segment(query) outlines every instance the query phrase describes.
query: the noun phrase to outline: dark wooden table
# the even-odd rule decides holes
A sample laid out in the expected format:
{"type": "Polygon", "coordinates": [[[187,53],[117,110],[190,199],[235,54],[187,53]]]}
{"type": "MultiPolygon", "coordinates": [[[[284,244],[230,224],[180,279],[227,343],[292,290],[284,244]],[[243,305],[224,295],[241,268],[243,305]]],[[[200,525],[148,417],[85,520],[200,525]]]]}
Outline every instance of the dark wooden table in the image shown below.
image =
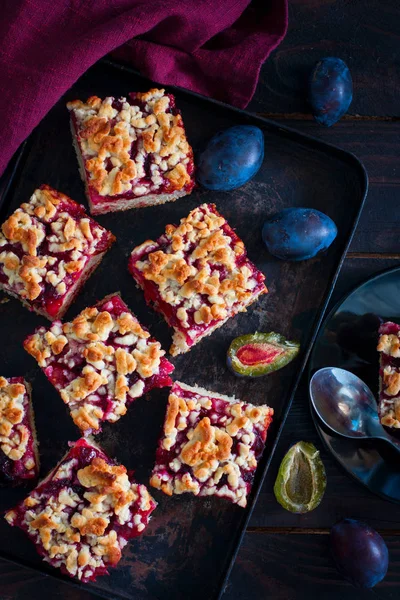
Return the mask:
{"type": "MultiPolygon", "coordinates": [[[[263,67],[258,89],[248,109],[277,120],[355,153],[364,163],[369,173],[370,189],[364,212],[333,296],[332,303],[366,277],[400,263],[400,211],[397,207],[400,192],[400,0],[290,0],[289,29],[286,39],[263,67]],[[309,71],[317,60],[328,55],[340,56],[350,66],[354,82],[354,98],[349,114],[331,129],[323,129],[311,120],[304,90],[309,71]]],[[[224,596],[225,600],[265,599],[286,600],[320,597],[326,600],[356,600],[372,598],[398,599],[400,582],[400,508],[374,496],[347,476],[323,449],[310,417],[306,389],[303,383],[295,400],[224,596]],[[372,591],[357,590],[343,580],[332,565],[328,550],[327,535],[332,524],[343,516],[364,519],[382,533],[389,547],[390,563],[387,578],[372,591]],[[290,445],[300,440],[312,441],[319,447],[327,471],[328,485],[324,499],[319,508],[307,515],[297,516],[285,511],[276,503],[272,489],[280,461],[290,445]]],[[[56,581],[0,561],[0,600],[58,600],[94,600],[91,594],[78,591],[56,581]]]]}

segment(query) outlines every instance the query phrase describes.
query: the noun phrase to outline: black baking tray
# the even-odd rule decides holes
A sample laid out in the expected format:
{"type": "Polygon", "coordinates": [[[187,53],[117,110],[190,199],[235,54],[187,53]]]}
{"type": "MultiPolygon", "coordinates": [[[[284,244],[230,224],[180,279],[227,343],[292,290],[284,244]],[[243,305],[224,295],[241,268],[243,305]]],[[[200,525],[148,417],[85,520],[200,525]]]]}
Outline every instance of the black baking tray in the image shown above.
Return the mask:
{"type": "MultiPolygon", "coordinates": [[[[123,600],[161,598],[165,600],[218,598],[222,595],[243,536],[319,326],[360,215],[369,183],[364,167],[352,154],[270,121],[181,89],[171,88],[182,111],[188,137],[196,153],[215,132],[235,124],[252,124],[262,128],[265,138],[265,159],[262,167],[254,179],[241,188],[230,192],[212,192],[198,188],[189,196],[170,204],[97,217],[99,222],[116,234],[117,241],[67,313],[68,319],[111,292],[120,290],[124,300],[167,349],[170,345],[171,333],[162,318],[146,306],[141,291],[136,288],[127,270],[128,256],[133,247],[162,233],[167,223],[176,223],[199,203],[213,201],[244,241],[250,258],[266,274],[269,293],[243,314],[234,318],[186,354],[173,359],[175,366],[174,378],[259,404],[267,403],[275,409],[275,415],[247,508],[241,508],[218,498],[197,498],[185,495],[170,498],[153,489],[159,505],[144,535],[128,544],[118,567],[94,583],[82,585],[63,576],[40,560],[33,546],[20,530],[12,529],[0,518],[0,556],[85,589],[106,598],[123,600]],[[263,221],[277,210],[292,206],[314,207],[327,213],[338,225],[338,237],[326,254],[305,262],[294,263],[279,261],[268,254],[260,238],[263,221]],[[226,352],[232,337],[255,331],[278,331],[301,342],[301,356],[283,370],[264,378],[245,380],[234,377],[225,367],[226,352]]],[[[2,219],[30,196],[40,183],[47,183],[86,205],[84,190],[70,138],[66,101],[96,95],[126,95],[131,91],[145,91],[154,84],[127,67],[102,60],[84,74],[35,129],[22,150],[8,182],[4,186],[0,211],[2,219]]],[[[66,451],[68,441],[80,437],[62,401],[30,356],[22,349],[22,341],[34,328],[48,322],[23,308],[17,300],[0,303],[0,324],[3,342],[0,346],[1,375],[24,375],[33,384],[33,397],[42,462],[41,475],[45,475],[66,451]]],[[[136,473],[138,481],[148,483],[166,407],[168,389],[154,391],[133,403],[126,416],[114,425],[106,424],[98,440],[107,452],[136,473]]],[[[9,508],[26,495],[26,489],[0,490],[0,511],[9,508]]]]}

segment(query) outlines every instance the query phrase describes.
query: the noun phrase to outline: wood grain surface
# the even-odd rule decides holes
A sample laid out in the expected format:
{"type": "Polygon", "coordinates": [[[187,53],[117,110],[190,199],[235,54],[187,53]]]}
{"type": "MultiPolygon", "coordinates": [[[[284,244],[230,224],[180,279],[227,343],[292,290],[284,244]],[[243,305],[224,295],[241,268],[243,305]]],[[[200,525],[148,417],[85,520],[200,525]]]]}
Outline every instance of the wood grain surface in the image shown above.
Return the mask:
{"type": "MultiPolygon", "coordinates": [[[[400,4],[397,0],[290,0],[288,36],[263,67],[258,88],[249,109],[277,120],[355,153],[364,163],[370,176],[370,190],[365,209],[332,298],[332,303],[366,278],[386,268],[399,265],[400,259],[400,212],[398,205],[400,178],[399,156],[400,148],[400,106],[398,98],[400,82],[400,4]],[[324,129],[314,123],[310,117],[305,90],[308,75],[315,61],[327,55],[337,55],[348,63],[354,79],[354,99],[347,116],[331,129],[324,129]]],[[[397,599],[400,582],[400,518],[399,507],[375,497],[345,474],[323,449],[310,417],[305,383],[303,382],[290,413],[269,473],[266,479],[224,597],[228,600],[264,599],[301,600],[315,596],[328,600],[362,600],[372,598],[397,599]],[[364,519],[381,532],[389,546],[390,566],[387,578],[372,591],[358,590],[344,581],[334,568],[328,549],[328,532],[333,523],[344,516],[364,519]],[[318,509],[307,515],[297,516],[283,510],[275,501],[272,488],[279,464],[289,445],[301,439],[314,442],[320,449],[327,470],[328,484],[324,500],[318,509]]],[[[84,591],[75,591],[61,583],[5,562],[0,562],[0,600],[38,600],[42,598],[69,600],[94,600],[94,596],[84,591]]]]}
{"type": "Polygon", "coordinates": [[[263,67],[257,91],[249,107],[251,111],[278,114],[309,114],[306,93],[307,78],[314,64],[325,56],[337,56],[343,59],[351,69],[354,85],[354,99],[349,111],[350,115],[370,116],[391,119],[399,117],[398,88],[400,73],[399,55],[400,51],[400,3],[396,0],[290,0],[289,5],[289,27],[287,36],[263,67]]]}

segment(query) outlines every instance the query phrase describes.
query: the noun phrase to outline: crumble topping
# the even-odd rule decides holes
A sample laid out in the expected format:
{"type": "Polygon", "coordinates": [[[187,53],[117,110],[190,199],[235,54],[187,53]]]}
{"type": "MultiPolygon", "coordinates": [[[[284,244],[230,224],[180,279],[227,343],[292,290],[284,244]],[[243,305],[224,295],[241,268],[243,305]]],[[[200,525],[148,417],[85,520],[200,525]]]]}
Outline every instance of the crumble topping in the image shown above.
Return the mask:
{"type": "Polygon", "coordinates": [[[18,484],[27,479],[32,479],[37,475],[38,467],[38,460],[35,435],[33,425],[33,417],[29,391],[23,377],[16,377],[10,378],[0,377],[0,483],[10,485],[18,484]]]}
{"type": "Polygon", "coordinates": [[[165,233],[157,242],[150,240],[132,251],[130,269],[134,277],[145,290],[149,282],[155,286],[162,302],[173,307],[177,323],[171,323],[174,327],[182,329],[191,342],[211,324],[221,321],[241,310],[259,293],[265,293],[264,277],[246,257],[244,245],[212,204],[204,204],[192,211],[187,217],[182,219],[179,226],[167,225],[165,233]]]}
{"type": "Polygon", "coordinates": [[[398,335],[394,334],[384,334],[380,336],[378,345],[377,350],[386,354],[393,357],[398,358],[400,357],[400,340],[398,335]]]}
{"type": "Polygon", "coordinates": [[[156,456],[156,464],[150,481],[151,485],[163,491],[169,495],[190,492],[200,496],[215,495],[228,498],[241,506],[246,506],[248,493],[250,492],[253,475],[264,444],[267,430],[272,418],[273,410],[266,405],[256,406],[195,387],[191,387],[176,381],[169,398],[163,433],[156,456]]]}
{"type": "MultiPolygon", "coordinates": [[[[62,399],[69,406],[74,423],[83,431],[99,429],[101,421],[106,420],[114,422],[126,413],[128,403],[142,394],[148,380],[150,388],[158,384],[154,378],[160,375],[160,368],[169,373],[174,368],[163,358],[165,352],[161,347],[160,343],[150,338],[149,332],[144,329],[118,296],[113,296],[108,300],[101,302],[99,306],[86,308],[71,322],[63,324],[56,320],[49,329],[41,328],[25,341],[25,349],[35,358],[46,374],[59,391],[62,399]],[[66,370],[67,375],[59,378],[60,369],[66,370]]],[[[168,385],[171,379],[167,378],[161,385],[168,385]]]]}
{"type": "Polygon", "coordinates": [[[54,566],[63,568],[68,574],[84,581],[95,579],[96,575],[106,573],[107,566],[115,566],[121,558],[121,551],[128,539],[142,532],[148,523],[150,514],[156,505],[145,486],[131,481],[124,466],[112,464],[99,449],[80,439],[47,480],[39,485],[20,505],[6,514],[6,520],[12,525],[19,525],[43,551],[45,560],[54,566]],[[92,456],[89,464],[79,453],[79,448],[90,449],[92,456]]]}
{"type": "Polygon", "coordinates": [[[400,326],[395,323],[387,322],[382,324],[379,330],[379,337],[377,349],[380,354],[380,383],[379,404],[380,420],[383,425],[393,428],[400,428],[400,326]]]}
{"type": "Polygon", "coordinates": [[[400,372],[396,371],[394,367],[388,366],[383,369],[383,382],[386,395],[387,394],[390,396],[397,396],[400,391],[400,372]]]}
{"type": "Polygon", "coordinates": [[[0,235],[0,281],[6,289],[14,292],[28,301],[46,304],[47,297],[63,297],[92,256],[105,249],[100,247],[106,236],[110,244],[114,237],[92,219],[87,217],[83,206],[79,205],[63,194],[45,185],[34,192],[28,203],[23,203],[2,225],[0,235]]]}
{"type": "Polygon", "coordinates": [[[103,100],[95,96],[91,97],[85,102],[77,100],[68,103],[67,107],[73,114],[77,137],[84,160],[90,186],[101,196],[116,196],[130,193],[134,196],[140,196],[156,193],[163,187],[168,192],[180,190],[192,182],[188,169],[192,171],[192,151],[187,141],[181,115],[176,109],[173,96],[166,94],[164,89],[152,89],[145,93],[133,93],[128,99],[108,97],[103,100]]]}
{"type": "Polygon", "coordinates": [[[26,396],[27,392],[25,386],[21,383],[9,383],[4,377],[0,377],[0,447],[4,454],[14,461],[19,460],[25,455],[30,435],[30,430],[22,423],[25,413],[26,396]]]}

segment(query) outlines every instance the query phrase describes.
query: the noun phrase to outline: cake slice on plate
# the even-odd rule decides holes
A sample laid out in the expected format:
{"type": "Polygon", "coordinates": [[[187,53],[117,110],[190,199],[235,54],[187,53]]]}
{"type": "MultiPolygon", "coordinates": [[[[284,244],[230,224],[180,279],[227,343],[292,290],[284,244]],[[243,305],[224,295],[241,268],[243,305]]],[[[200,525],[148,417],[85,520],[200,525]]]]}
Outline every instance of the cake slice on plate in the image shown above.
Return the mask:
{"type": "Polygon", "coordinates": [[[386,322],[381,325],[379,331],[379,339],[377,349],[380,353],[380,367],[379,376],[380,380],[379,403],[380,420],[382,424],[388,427],[400,428],[400,326],[392,322],[386,322]]]}
{"type": "Polygon", "coordinates": [[[54,321],[50,328],[40,327],[24,341],[24,348],[35,358],[49,380],[60,393],[62,399],[68,406],[75,424],[86,434],[99,432],[103,421],[115,422],[126,413],[128,404],[151,389],[172,385],[172,381],[169,375],[174,369],[173,365],[164,357],[165,353],[161,346],[138,321],[118,294],[111,294],[93,307],[86,308],[71,322],[54,321]]]}
{"type": "Polygon", "coordinates": [[[216,496],[225,498],[245,508],[251,488],[256,468],[264,448],[267,432],[273,418],[273,409],[265,405],[258,406],[194,386],[189,386],[181,382],[175,382],[171,390],[162,434],[156,454],[156,461],[150,482],[153,487],[160,489],[168,495],[190,493],[199,496],[216,496]]]}
{"type": "Polygon", "coordinates": [[[10,378],[0,377],[0,485],[16,485],[37,477],[39,469],[39,459],[33,409],[31,401],[31,387],[22,377],[14,377],[10,378]]]}
{"type": "Polygon", "coordinates": [[[152,89],[145,93],[131,93],[128,98],[107,97],[103,99],[93,96],[86,101],[76,100],[66,104],[71,114],[72,135],[79,163],[81,176],[85,184],[91,213],[100,214],[165,203],[191,193],[194,186],[193,152],[187,140],[181,115],[176,106],[174,95],[165,93],[165,89],[152,89]]]}
{"type": "Polygon", "coordinates": [[[164,234],[156,241],[148,240],[132,251],[129,263],[129,269],[138,285],[143,289],[147,303],[163,314],[168,324],[174,329],[173,342],[170,352],[173,356],[186,352],[203,338],[225,323],[229,318],[244,310],[261,295],[268,291],[264,283],[265,276],[248,260],[243,242],[218,212],[214,204],[204,204],[190,212],[186,218],[181,219],[179,226],[167,225],[164,234]]]}
{"type": "Polygon", "coordinates": [[[0,289],[17,298],[31,310],[52,320],[63,316],[81,287],[101,261],[104,255],[115,240],[113,234],[87,215],[84,207],[47,185],[42,185],[39,189],[35,190],[29,201],[21,205],[2,225],[0,235],[0,289]]]}
{"type": "Polygon", "coordinates": [[[115,463],[93,442],[83,438],[72,444],[68,452],[50,473],[22,502],[4,515],[10,525],[19,527],[27,534],[44,560],[70,577],[75,577],[84,582],[93,581],[100,575],[108,574],[108,568],[116,566],[120,560],[122,551],[128,540],[141,534],[147,525],[156,504],[144,485],[136,483],[125,467],[115,463]]]}

